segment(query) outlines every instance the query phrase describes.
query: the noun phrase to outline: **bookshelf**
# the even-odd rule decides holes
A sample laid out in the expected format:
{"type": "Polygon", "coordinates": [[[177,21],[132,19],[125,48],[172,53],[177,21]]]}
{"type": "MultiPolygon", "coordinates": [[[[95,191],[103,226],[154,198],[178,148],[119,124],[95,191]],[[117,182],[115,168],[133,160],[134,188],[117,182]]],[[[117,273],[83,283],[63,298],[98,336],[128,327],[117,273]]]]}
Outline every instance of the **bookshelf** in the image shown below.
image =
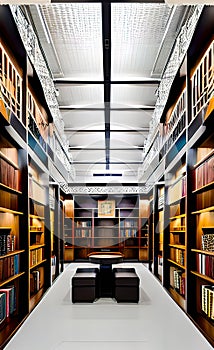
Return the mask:
{"type": "Polygon", "coordinates": [[[47,204],[48,192],[48,180],[47,176],[41,168],[30,158],[28,167],[29,171],[29,284],[30,288],[29,295],[29,310],[31,311],[39,301],[49,285],[49,279],[45,278],[50,272],[50,262],[51,252],[49,251],[50,241],[50,229],[49,214],[49,205],[47,204]]]}
{"type": "Polygon", "coordinates": [[[149,239],[149,222],[150,204],[149,199],[144,199],[140,198],[139,201],[139,260],[142,261],[148,261],[149,259],[149,248],[150,244],[149,239]]]}
{"type": "Polygon", "coordinates": [[[195,204],[192,208],[191,214],[195,229],[193,243],[191,249],[191,257],[193,262],[191,265],[191,275],[192,283],[195,289],[195,294],[194,303],[190,310],[191,315],[210,339],[209,340],[214,344],[214,323],[213,325],[214,317],[213,309],[214,295],[214,210],[214,186],[213,182],[214,178],[214,170],[213,166],[214,157],[213,150],[214,142],[206,139],[201,142],[197,143],[197,147],[192,149],[193,166],[192,167],[192,178],[194,179],[191,190],[192,190],[192,198],[195,204]]]}
{"type": "Polygon", "coordinates": [[[162,281],[163,275],[163,252],[164,230],[164,221],[165,195],[164,191],[165,189],[164,182],[162,181],[158,181],[160,182],[156,183],[153,189],[153,202],[152,209],[153,217],[152,221],[153,223],[152,234],[153,240],[152,238],[153,244],[153,263],[152,270],[156,277],[161,281],[162,281]]]}
{"type": "Polygon", "coordinates": [[[185,310],[186,308],[186,255],[187,249],[186,212],[186,159],[184,155],[167,174],[167,179],[168,179],[166,188],[167,204],[167,213],[169,216],[169,225],[166,229],[165,254],[166,273],[168,276],[166,286],[174,300],[185,310]]]}
{"type": "Polygon", "coordinates": [[[28,125],[28,129],[33,136],[45,151],[46,149],[46,144],[48,137],[48,124],[49,124],[47,115],[45,112],[44,108],[41,107],[35,95],[32,91],[30,87],[31,86],[28,86],[27,91],[27,105],[28,125]]]}
{"type": "Polygon", "coordinates": [[[66,262],[75,260],[74,259],[74,246],[76,239],[76,233],[77,235],[76,229],[74,232],[74,203],[73,199],[65,199],[63,204],[64,204],[64,254],[64,259],[66,262]]]}
{"type": "Polygon", "coordinates": [[[13,113],[21,122],[22,116],[22,79],[22,71],[15,61],[13,57],[11,56],[1,40],[0,41],[0,88],[1,92],[0,95],[0,108],[1,114],[6,121],[10,123],[11,113],[13,113]]]}
{"type": "Polygon", "coordinates": [[[141,261],[148,261],[148,233],[149,229],[148,222],[148,213],[149,201],[145,199],[141,201],[141,209],[139,212],[139,201],[138,196],[127,198],[118,199],[116,196],[107,201],[103,200],[95,200],[82,196],[75,196],[73,201],[69,199],[64,200],[64,207],[69,206],[69,200],[75,208],[71,210],[73,214],[65,215],[64,220],[64,230],[65,252],[64,257],[66,261],[82,259],[86,259],[89,253],[95,251],[121,251],[126,259],[141,261]],[[108,204],[113,205],[112,213],[108,214],[104,214],[99,211],[99,207],[102,203],[104,208],[108,204]]]}
{"type": "Polygon", "coordinates": [[[23,208],[24,196],[22,176],[22,169],[24,165],[22,162],[22,153],[24,152],[19,145],[12,140],[5,130],[3,136],[0,132],[0,308],[1,312],[0,317],[0,323],[1,343],[6,342],[11,333],[16,329],[20,321],[27,314],[27,288],[24,283],[27,272],[26,266],[24,264],[26,253],[26,247],[22,233],[24,213],[23,208]]]}
{"type": "Polygon", "coordinates": [[[191,78],[191,82],[192,104],[192,114],[191,112],[192,119],[196,118],[196,117],[205,107],[209,106],[209,107],[205,116],[205,120],[209,116],[209,112],[213,106],[213,97],[214,75],[213,71],[214,61],[214,41],[213,39],[206,51],[197,65],[191,78]]]}

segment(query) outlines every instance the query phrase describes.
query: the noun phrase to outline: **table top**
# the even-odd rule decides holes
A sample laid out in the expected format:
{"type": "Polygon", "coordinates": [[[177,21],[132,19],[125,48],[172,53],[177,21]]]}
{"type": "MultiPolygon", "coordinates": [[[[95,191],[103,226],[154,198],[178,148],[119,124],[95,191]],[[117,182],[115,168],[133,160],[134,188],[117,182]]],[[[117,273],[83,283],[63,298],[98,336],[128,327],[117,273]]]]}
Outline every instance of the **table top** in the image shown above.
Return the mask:
{"type": "Polygon", "coordinates": [[[89,255],[89,260],[90,262],[104,265],[104,264],[108,265],[109,264],[114,264],[118,263],[123,262],[123,256],[119,254],[105,254],[99,253],[101,254],[93,254],[89,255]]]}

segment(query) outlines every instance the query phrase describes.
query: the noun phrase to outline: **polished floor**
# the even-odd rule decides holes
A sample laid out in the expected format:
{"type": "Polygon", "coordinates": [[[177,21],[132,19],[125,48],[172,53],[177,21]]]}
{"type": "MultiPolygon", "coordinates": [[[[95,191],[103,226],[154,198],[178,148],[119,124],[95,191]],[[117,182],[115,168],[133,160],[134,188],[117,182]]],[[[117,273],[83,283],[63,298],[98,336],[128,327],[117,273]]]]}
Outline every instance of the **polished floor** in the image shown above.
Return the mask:
{"type": "MultiPolygon", "coordinates": [[[[9,350],[104,350],[191,350],[209,350],[213,349],[185,314],[173,301],[144,265],[136,263],[117,264],[117,266],[134,266],[140,278],[140,304],[123,303],[118,304],[111,298],[102,298],[91,304],[72,304],[70,297],[70,284],[71,278],[79,264],[71,263],[66,268],[22,326],[4,349],[9,350]]],[[[84,264],[84,266],[96,266],[91,264],[84,264]]]]}

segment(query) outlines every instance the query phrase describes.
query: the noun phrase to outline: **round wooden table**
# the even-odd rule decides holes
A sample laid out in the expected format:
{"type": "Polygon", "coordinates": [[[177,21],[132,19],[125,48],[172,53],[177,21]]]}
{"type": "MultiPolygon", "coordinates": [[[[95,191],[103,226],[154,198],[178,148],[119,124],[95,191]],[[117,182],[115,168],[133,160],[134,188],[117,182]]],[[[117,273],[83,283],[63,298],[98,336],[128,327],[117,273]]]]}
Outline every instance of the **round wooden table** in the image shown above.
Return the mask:
{"type": "Polygon", "coordinates": [[[112,264],[115,264],[123,262],[123,255],[119,253],[91,253],[89,256],[89,260],[91,263],[95,263],[100,265],[99,284],[99,296],[102,297],[113,297],[113,279],[112,264]]]}

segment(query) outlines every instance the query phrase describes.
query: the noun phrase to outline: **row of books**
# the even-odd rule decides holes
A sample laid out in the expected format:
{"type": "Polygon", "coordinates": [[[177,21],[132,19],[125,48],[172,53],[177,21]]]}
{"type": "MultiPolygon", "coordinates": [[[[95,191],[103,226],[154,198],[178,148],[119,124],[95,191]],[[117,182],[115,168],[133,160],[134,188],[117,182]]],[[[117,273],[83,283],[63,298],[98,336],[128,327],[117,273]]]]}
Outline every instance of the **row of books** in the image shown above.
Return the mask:
{"type": "Polygon", "coordinates": [[[214,228],[212,233],[205,233],[201,236],[201,240],[202,250],[214,252],[214,228]]]}
{"type": "Polygon", "coordinates": [[[124,220],[122,221],[121,219],[120,223],[120,227],[122,228],[135,227],[139,226],[138,225],[138,221],[135,219],[129,219],[128,220],[124,220]]]}
{"type": "Polygon", "coordinates": [[[90,227],[93,226],[91,224],[91,220],[87,220],[89,221],[76,221],[75,223],[77,228],[80,228],[83,227],[81,228],[90,227]]]}
{"type": "Polygon", "coordinates": [[[9,163],[4,159],[0,157],[0,183],[1,183],[13,189],[18,190],[19,190],[19,185],[18,178],[19,170],[9,163]]]}
{"type": "Polygon", "coordinates": [[[29,177],[29,197],[40,203],[45,205],[46,202],[45,191],[44,187],[35,181],[34,180],[32,177],[29,177]]]}
{"type": "Polygon", "coordinates": [[[183,296],[185,295],[185,274],[183,270],[180,270],[172,266],[170,266],[170,284],[177,292],[183,296]]]}
{"type": "Polygon", "coordinates": [[[170,259],[171,259],[177,263],[178,263],[183,266],[185,265],[185,251],[177,248],[171,248],[170,251],[170,259]]]}
{"type": "Polygon", "coordinates": [[[178,100],[172,112],[169,120],[164,126],[164,131],[165,135],[170,134],[171,131],[176,123],[178,122],[182,115],[186,110],[186,89],[185,89],[178,100]]]}
{"type": "Polygon", "coordinates": [[[196,204],[197,210],[199,210],[214,206],[214,189],[210,189],[205,192],[199,193],[197,193],[196,200],[196,204]]]}
{"type": "MultiPolygon", "coordinates": [[[[162,156],[163,156],[167,153],[170,148],[175,142],[186,127],[186,112],[184,112],[181,116],[176,126],[172,132],[170,129],[171,135],[170,133],[166,131],[167,133],[167,134],[163,136],[163,146],[161,152],[162,156]],[[169,137],[167,136],[170,135],[169,137]]],[[[167,127],[166,129],[168,129],[167,127]]]]}
{"type": "Polygon", "coordinates": [[[81,229],[77,228],[76,230],[75,228],[75,237],[83,237],[81,238],[88,237],[92,237],[92,230],[87,228],[81,229]]]}
{"type": "Polygon", "coordinates": [[[42,247],[38,248],[37,249],[35,244],[34,246],[30,246],[33,247],[35,246],[36,249],[31,250],[30,253],[30,267],[31,267],[41,262],[44,258],[44,249],[42,247]]]}
{"type": "Polygon", "coordinates": [[[6,255],[7,254],[15,250],[15,240],[16,236],[12,234],[5,233],[1,233],[2,231],[1,229],[0,231],[0,256],[6,255]]]}
{"type": "Polygon", "coordinates": [[[20,263],[19,254],[15,254],[15,255],[5,257],[0,259],[0,281],[3,281],[14,275],[18,274],[20,270],[20,263]]]}
{"type": "Polygon", "coordinates": [[[8,286],[0,289],[0,324],[3,323],[4,320],[9,317],[15,312],[16,308],[16,292],[15,287],[13,284],[12,286],[8,286]]]}
{"type": "Polygon", "coordinates": [[[198,253],[197,255],[196,253],[196,261],[197,271],[203,275],[205,275],[209,277],[214,279],[214,256],[205,255],[205,254],[198,253]]]}
{"type": "Polygon", "coordinates": [[[177,201],[183,197],[186,196],[186,176],[180,178],[175,184],[169,187],[168,196],[168,200],[169,204],[171,204],[177,201]]]}
{"type": "Polygon", "coordinates": [[[32,215],[41,216],[39,217],[44,217],[44,205],[39,205],[41,204],[35,203],[31,198],[30,201],[30,212],[32,215]]]}
{"type": "Polygon", "coordinates": [[[38,270],[35,270],[30,273],[30,291],[31,295],[39,291],[41,287],[40,272],[39,268],[38,270]]]}
{"type": "Polygon", "coordinates": [[[128,229],[121,229],[120,232],[121,237],[127,237],[125,238],[130,237],[137,237],[138,230],[137,232],[137,230],[132,228],[132,229],[130,228],[128,229]]]}
{"type": "Polygon", "coordinates": [[[214,182],[214,156],[213,156],[207,160],[195,169],[195,190],[199,189],[204,186],[208,185],[210,183],[214,182]]]}
{"type": "Polygon", "coordinates": [[[202,285],[201,288],[201,308],[202,310],[207,316],[209,318],[212,320],[214,320],[214,286],[212,285],[202,285]]]}
{"type": "Polygon", "coordinates": [[[0,190],[0,207],[1,207],[16,211],[18,210],[18,195],[15,193],[8,192],[4,190],[0,190]]]}

